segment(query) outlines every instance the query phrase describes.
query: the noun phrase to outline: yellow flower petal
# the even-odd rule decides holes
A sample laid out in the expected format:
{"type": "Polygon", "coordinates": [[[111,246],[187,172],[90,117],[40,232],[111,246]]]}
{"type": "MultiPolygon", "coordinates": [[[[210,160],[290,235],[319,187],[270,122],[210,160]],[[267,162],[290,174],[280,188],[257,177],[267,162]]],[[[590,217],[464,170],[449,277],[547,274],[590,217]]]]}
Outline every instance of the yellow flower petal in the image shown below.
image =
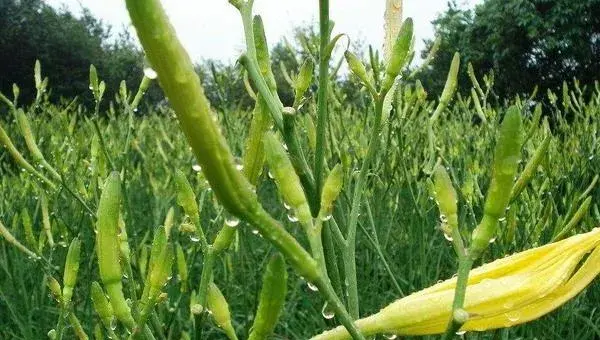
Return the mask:
{"type": "MultiPolygon", "coordinates": [[[[467,331],[479,331],[512,326],[534,320],[556,309],[584,289],[600,272],[600,229],[597,228],[588,233],[574,236],[565,240],[529,250],[486,264],[471,271],[468,282],[464,308],[471,316],[469,320],[461,329],[467,331]],[[593,249],[592,253],[581,267],[577,268],[583,257],[593,249]]],[[[384,308],[380,312],[355,322],[364,335],[371,335],[381,333],[390,333],[402,335],[422,335],[443,333],[446,329],[451,314],[456,278],[448,280],[398,300],[384,308]]],[[[312,338],[315,339],[350,339],[347,332],[343,327],[339,327],[312,338]]]]}

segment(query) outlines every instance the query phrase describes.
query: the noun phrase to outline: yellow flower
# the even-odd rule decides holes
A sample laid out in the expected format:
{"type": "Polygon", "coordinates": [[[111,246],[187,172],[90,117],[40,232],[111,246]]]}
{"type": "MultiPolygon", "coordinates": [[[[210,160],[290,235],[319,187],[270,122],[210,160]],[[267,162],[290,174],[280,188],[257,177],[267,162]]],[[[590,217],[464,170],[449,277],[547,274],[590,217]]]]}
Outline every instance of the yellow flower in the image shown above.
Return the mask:
{"type": "MultiPolygon", "coordinates": [[[[470,316],[460,331],[481,331],[513,326],[534,320],[554,310],[582,291],[600,272],[600,228],[596,228],[589,233],[577,235],[567,239],[512,255],[474,269],[470,272],[464,308],[470,316]],[[582,260],[590,251],[592,252],[579,267],[582,260]]],[[[452,278],[394,302],[373,315],[355,322],[364,335],[383,334],[418,335],[439,334],[445,332],[451,314],[456,278],[452,278]]],[[[321,340],[350,339],[349,333],[342,327],[338,327],[312,338],[321,340]]]]}

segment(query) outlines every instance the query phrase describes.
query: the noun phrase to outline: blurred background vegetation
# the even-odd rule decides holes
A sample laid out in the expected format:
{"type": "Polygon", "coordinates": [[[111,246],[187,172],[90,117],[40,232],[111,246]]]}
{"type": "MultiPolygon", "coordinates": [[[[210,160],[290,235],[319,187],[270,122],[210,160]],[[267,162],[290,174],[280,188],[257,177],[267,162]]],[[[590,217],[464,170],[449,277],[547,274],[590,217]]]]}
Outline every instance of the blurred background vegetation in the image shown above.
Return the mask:
{"type": "MultiPolygon", "coordinates": [[[[453,52],[460,51],[464,65],[470,61],[479,74],[495,73],[494,93],[498,99],[529,93],[537,86],[543,94],[547,89],[558,90],[562,83],[577,78],[584,86],[593,82],[600,73],[600,0],[487,0],[473,9],[461,9],[455,1],[449,1],[447,9],[433,22],[436,34],[441,38],[441,45],[435,59],[419,77],[431,98],[435,98],[442,90],[453,52]]],[[[58,10],[39,0],[1,0],[0,6],[0,92],[10,93],[12,84],[19,84],[25,102],[35,94],[32,84],[34,62],[38,58],[44,67],[44,71],[51,81],[51,99],[56,100],[78,96],[85,102],[93,100],[88,90],[88,72],[90,64],[94,64],[107,83],[109,99],[123,79],[129,84],[137,84],[142,77],[143,54],[131,36],[125,33],[115,34],[110,27],[84,10],[82,16],[75,16],[64,9],[58,10]]],[[[245,92],[241,70],[238,65],[206,60],[197,65],[210,100],[217,109],[223,110],[235,105],[245,109],[252,106],[252,100],[245,92]]],[[[285,103],[292,100],[292,91],[286,80],[286,73],[295,74],[304,54],[313,53],[318,34],[310,27],[299,27],[293,41],[282,40],[273,44],[272,56],[275,75],[280,85],[280,95],[285,103]]],[[[145,98],[153,104],[163,97],[155,86],[145,98]]],[[[464,92],[468,86],[466,68],[462,68],[460,83],[464,92]]],[[[347,91],[359,91],[360,87],[342,83],[347,91]]],[[[424,57],[433,44],[432,40],[427,42],[426,51],[416,51],[424,57]]],[[[355,93],[348,98],[362,98],[355,93]]],[[[345,80],[342,74],[338,81],[345,80]]]]}

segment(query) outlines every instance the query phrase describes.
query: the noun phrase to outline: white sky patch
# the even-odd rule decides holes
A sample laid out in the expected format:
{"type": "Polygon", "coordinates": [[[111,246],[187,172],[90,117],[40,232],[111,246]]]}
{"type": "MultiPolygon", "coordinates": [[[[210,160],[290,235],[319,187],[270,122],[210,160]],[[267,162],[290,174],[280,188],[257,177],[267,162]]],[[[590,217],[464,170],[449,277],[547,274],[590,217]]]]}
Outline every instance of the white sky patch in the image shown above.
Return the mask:
{"type": "MultiPolygon", "coordinates": [[[[230,62],[235,61],[244,49],[243,31],[240,17],[236,9],[225,0],[164,0],[162,2],[180,38],[193,60],[214,59],[230,62]]],[[[385,0],[330,0],[330,18],[336,22],[334,33],[345,33],[354,41],[362,41],[381,50],[383,42],[383,20],[385,0]]],[[[318,19],[318,0],[255,0],[254,13],[262,16],[265,26],[267,38],[271,46],[285,36],[290,36],[294,27],[301,25],[316,24],[318,19]]],[[[125,29],[133,31],[125,7],[125,0],[46,0],[47,3],[57,8],[64,6],[74,13],[80,13],[82,7],[88,8],[94,16],[111,25],[116,32],[125,29]]],[[[446,9],[448,0],[404,0],[404,16],[413,18],[415,23],[416,49],[418,53],[424,48],[423,39],[431,38],[434,34],[431,22],[440,13],[446,9]]],[[[457,2],[462,6],[471,8],[483,0],[461,0],[457,2]]]]}

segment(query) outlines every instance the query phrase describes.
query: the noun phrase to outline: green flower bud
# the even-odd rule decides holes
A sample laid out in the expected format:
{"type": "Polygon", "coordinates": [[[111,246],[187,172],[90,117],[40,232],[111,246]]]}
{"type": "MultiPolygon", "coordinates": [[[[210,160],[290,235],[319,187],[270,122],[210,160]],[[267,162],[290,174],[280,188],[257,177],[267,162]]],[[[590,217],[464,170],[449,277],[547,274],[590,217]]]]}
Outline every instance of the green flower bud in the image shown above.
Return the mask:
{"type": "Polygon", "coordinates": [[[75,284],[76,284],[80,261],[80,253],[81,243],[79,239],[75,237],[71,243],[68,251],[64,269],[63,282],[64,287],[62,292],[64,304],[67,305],[70,303],[72,297],[73,291],[75,284]]]}
{"type": "Polygon", "coordinates": [[[259,15],[255,15],[253,20],[254,40],[256,48],[256,55],[260,71],[264,78],[269,89],[274,94],[276,94],[277,88],[274,75],[271,68],[271,63],[269,53],[269,49],[264,30],[264,25],[262,19],[259,15]]]}
{"type": "Polygon", "coordinates": [[[503,218],[505,211],[510,199],[510,195],[519,160],[520,154],[522,135],[522,124],[519,109],[515,106],[511,106],[506,114],[500,128],[498,139],[495,150],[492,178],[485,202],[483,219],[473,232],[472,241],[472,256],[476,259],[487,246],[490,239],[495,236],[499,218],[503,218]]]}
{"type": "Polygon", "coordinates": [[[295,96],[294,103],[294,107],[297,107],[304,96],[311,83],[313,74],[314,65],[311,59],[307,58],[302,65],[294,83],[295,96]]]}
{"type": "Polygon", "coordinates": [[[526,165],[523,171],[514,185],[512,189],[511,196],[511,200],[515,200],[525,187],[530,181],[546,153],[552,139],[552,135],[548,135],[541,144],[535,152],[533,156],[530,160],[526,165]]]}
{"type": "Polygon", "coordinates": [[[284,148],[274,133],[267,132],[264,137],[263,141],[270,170],[285,201],[289,206],[295,210],[296,217],[304,225],[309,224],[312,218],[305,194],[299,178],[284,148]]]}
{"type": "Polygon", "coordinates": [[[331,214],[333,204],[339,195],[341,191],[343,184],[343,169],[341,165],[337,164],[334,168],[329,174],[323,186],[321,197],[321,209],[320,214],[322,218],[331,214]]]}
{"type": "Polygon", "coordinates": [[[373,93],[376,93],[376,90],[371,82],[365,66],[362,62],[356,55],[349,51],[345,51],[344,55],[347,63],[352,73],[359,78],[364,85],[373,93]]]}
{"type": "Polygon", "coordinates": [[[255,319],[249,335],[249,340],[257,340],[266,339],[270,337],[278,321],[285,302],[285,297],[287,290],[287,273],[284,260],[279,254],[271,258],[268,264],[263,277],[263,284],[260,295],[260,299],[255,319]]]}
{"type": "Polygon", "coordinates": [[[591,204],[592,198],[590,195],[581,205],[572,217],[560,230],[561,231],[556,232],[552,239],[552,243],[553,242],[560,240],[566,236],[587,214],[589,210],[591,204]]]}
{"type": "Polygon", "coordinates": [[[94,281],[91,286],[91,298],[95,309],[102,323],[105,327],[110,328],[113,321],[114,314],[113,313],[113,309],[106,296],[104,292],[100,286],[98,282],[94,281]]]}
{"type": "Polygon", "coordinates": [[[33,226],[30,215],[29,216],[28,210],[24,207],[21,211],[21,215],[24,231],[25,236],[28,246],[33,247],[35,248],[37,244],[37,241],[33,232],[33,226]]]}
{"type": "Polygon", "coordinates": [[[125,324],[128,329],[133,329],[135,323],[124,297],[121,280],[122,274],[120,260],[120,254],[118,234],[119,226],[119,215],[121,195],[121,191],[120,176],[118,172],[112,172],[106,181],[101,196],[97,211],[96,245],[100,276],[109,297],[114,313],[119,320],[125,324]]]}
{"type": "Polygon", "coordinates": [[[191,218],[193,223],[198,227],[199,221],[199,209],[196,201],[196,197],[190,184],[186,178],[185,174],[180,170],[176,170],[174,179],[177,187],[177,202],[183,209],[186,214],[191,218]]]}
{"type": "Polygon", "coordinates": [[[430,119],[432,122],[436,121],[440,114],[445,110],[452,99],[456,91],[458,82],[458,75],[460,64],[460,55],[457,51],[454,55],[445,85],[437,107],[430,119]]]}
{"type": "Polygon", "coordinates": [[[177,243],[176,246],[177,270],[178,268],[178,278],[181,283],[182,287],[182,291],[186,291],[187,289],[187,284],[188,274],[187,265],[184,252],[182,247],[181,244],[177,243]]]}
{"type": "Polygon", "coordinates": [[[244,158],[244,164],[243,171],[245,176],[252,185],[256,186],[263,169],[265,159],[262,138],[265,132],[269,130],[271,122],[270,114],[267,106],[263,99],[259,98],[256,103],[252,116],[249,133],[246,142],[244,158]]]}
{"type": "Polygon", "coordinates": [[[382,86],[382,89],[386,92],[390,89],[394,81],[399,74],[401,70],[405,65],[413,38],[413,21],[411,18],[407,18],[402,25],[398,34],[388,62],[387,61],[386,73],[386,77],[382,86]]]}
{"type": "Polygon", "coordinates": [[[219,288],[215,284],[211,282],[208,287],[207,296],[207,301],[208,307],[211,313],[213,318],[218,326],[225,332],[229,339],[237,339],[234,329],[231,322],[231,318],[228,304],[225,298],[219,288]]]}
{"type": "Polygon", "coordinates": [[[450,178],[446,170],[443,165],[439,164],[434,168],[434,193],[436,197],[436,201],[439,207],[441,217],[440,219],[445,220],[453,228],[458,227],[457,206],[457,195],[450,178]]]}
{"type": "Polygon", "coordinates": [[[60,283],[53,277],[51,275],[48,279],[47,284],[54,298],[61,303],[62,303],[62,293],[60,283]]]}

